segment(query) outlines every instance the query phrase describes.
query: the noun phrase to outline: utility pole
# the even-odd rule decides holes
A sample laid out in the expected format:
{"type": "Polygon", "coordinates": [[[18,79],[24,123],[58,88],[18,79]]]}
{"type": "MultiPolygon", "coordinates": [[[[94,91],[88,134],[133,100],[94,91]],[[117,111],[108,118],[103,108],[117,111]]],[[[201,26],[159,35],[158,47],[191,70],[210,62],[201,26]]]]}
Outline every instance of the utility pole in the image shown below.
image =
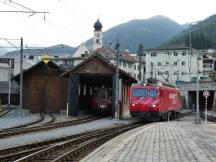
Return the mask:
{"type": "Polygon", "coordinates": [[[179,88],[179,71],[178,69],[177,78],[177,88],[179,88]]]}
{"type": "Polygon", "coordinates": [[[200,59],[197,52],[197,78],[196,82],[197,80],[196,85],[196,119],[195,124],[200,124],[200,120],[199,109],[199,61],[200,59]]]}
{"type": "Polygon", "coordinates": [[[118,119],[119,119],[119,46],[120,46],[118,38],[117,37],[117,42],[115,47],[116,51],[116,76],[115,95],[116,99],[115,97],[115,117],[113,118],[118,119]]]}
{"type": "Polygon", "coordinates": [[[9,61],[8,76],[9,74],[8,79],[8,107],[10,107],[11,101],[10,102],[11,94],[11,58],[9,61]]]}
{"type": "Polygon", "coordinates": [[[21,45],[20,49],[21,47],[20,54],[20,100],[19,113],[20,117],[22,115],[21,110],[22,112],[23,102],[22,100],[23,96],[22,98],[23,94],[23,38],[21,38],[21,45]]]}
{"type": "Polygon", "coordinates": [[[143,50],[144,46],[141,44],[139,44],[138,51],[139,61],[138,68],[139,72],[138,77],[140,83],[141,81],[141,68],[142,70],[141,66],[142,68],[141,63],[141,58],[143,54],[143,50]]]}
{"type": "Polygon", "coordinates": [[[189,47],[190,53],[189,58],[188,62],[189,60],[189,77],[190,79],[191,67],[191,59],[192,55],[191,57],[192,53],[192,44],[191,31],[191,22],[189,25],[189,47]]]}
{"type": "Polygon", "coordinates": [[[153,62],[151,62],[151,69],[150,74],[150,78],[153,78],[153,62]]]}

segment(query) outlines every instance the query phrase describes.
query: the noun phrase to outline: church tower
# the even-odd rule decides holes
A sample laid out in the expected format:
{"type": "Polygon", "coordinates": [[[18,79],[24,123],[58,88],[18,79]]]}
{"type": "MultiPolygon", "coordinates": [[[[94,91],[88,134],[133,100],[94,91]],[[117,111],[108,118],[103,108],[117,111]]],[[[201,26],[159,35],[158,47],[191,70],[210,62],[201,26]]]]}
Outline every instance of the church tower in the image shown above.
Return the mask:
{"type": "Polygon", "coordinates": [[[94,24],[94,31],[93,46],[93,50],[97,50],[97,49],[102,47],[102,33],[101,28],[102,30],[102,25],[100,21],[99,22],[99,18],[94,24]]]}

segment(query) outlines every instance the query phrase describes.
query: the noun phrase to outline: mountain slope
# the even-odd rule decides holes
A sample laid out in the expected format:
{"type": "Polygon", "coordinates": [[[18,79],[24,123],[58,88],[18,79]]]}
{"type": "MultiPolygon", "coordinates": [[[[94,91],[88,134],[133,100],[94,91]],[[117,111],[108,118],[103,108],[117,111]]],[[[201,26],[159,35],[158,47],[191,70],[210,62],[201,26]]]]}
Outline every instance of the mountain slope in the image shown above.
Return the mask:
{"type": "MultiPolygon", "coordinates": [[[[116,26],[111,28],[103,33],[103,40],[104,44],[108,44],[113,43],[113,47],[116,42],[117,34],[118,32],[118,36],[120,43],[120,47],[124,49],[125,48],[129,48],[132,52],[136,52],[138,47],[139,43],[143,43],[145,48],[149,48],[156,47],[166,40],[181,32],[185,27],[180,25],[172,20],[166,17],[162,16],[155,16],[151,18],[146,20],[133,20],[116,26]]],[[[93,45],[92,44],[92,38],[85,43],[89,46],[93,45]]]]}
{"type": "MultiPolygon", "coordinates": [[[[61,56],[72,55],[75,51],[76,48],[72,47],[62,44],[59,44],[57,45],[45,48],[37,49],[24,49],[23,51],[23,55],[28,58],[31,55],[36,55],[38,56],[47,54],[53,56],[61,56]]],[[[15,56],[20,55],[20,51],[11,51],[13,52],[9,52],[4,56],[11,57],[15,56]]]]}
{"type": "MultiPolygon", "coordinates": [[[[191,39],[192,47],[195,48],[200,49],[215,48],[216,46],[216,14],[215,14],[202,21],[198,22],[196,25],[192,25],[191,28],[191,39]]],[[[189,29],[182,31],[180,34],[172,38],[167,42],[164,44],[172,44],[179,43],[184,44],[187,46],[189,46],[189,37],[190,29],[189,29]]]]}

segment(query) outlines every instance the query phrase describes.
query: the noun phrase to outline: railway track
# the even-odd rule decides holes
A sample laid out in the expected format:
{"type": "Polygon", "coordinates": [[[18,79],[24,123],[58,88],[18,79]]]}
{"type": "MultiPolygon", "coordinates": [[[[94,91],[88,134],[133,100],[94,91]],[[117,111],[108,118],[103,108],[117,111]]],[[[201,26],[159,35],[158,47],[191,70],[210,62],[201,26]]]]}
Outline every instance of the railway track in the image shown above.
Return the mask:
{"type": "Polygon", "coordinates": [[[7,109],[5,110],[1,110],[0,113],[0,118],[4,116],[10,112],[11,110],[12,109],[7,109]]]}
{"type": "MultiPolygon", "coordinates": [[[[207,120],[209,121],[216,122],[216,117],[215,116],[207,115],[207,120]]],[[[203,112],[204,113],[200,113],[200,116],[203,118],[205,118],[205,113],[203,112]]]]}
{"type": "Polygon", "coordinates": [[[0,134],[3,132],[11,131],[12,130],[16,130],[21,128],[28,127],[35,124],[42,122],[44,119],[44,115],[42,114],[39,115],[41,116],[37,119],[31,122],[30,122],[23,124],[18,125],[13,127],[2,129],[0,129],[0,134]]]}
{"type": "Polygon", "coordinates": [[[47,125],[55,122],[55,120],[56,120],[54,115],[50,113],[48,114],[50,118],[50,120],[42,124],[43,125],[47,125]]]}
{"type": "Polygon", "coordinates": [[[116,126],[111,128],[101,129],[96,130],[82,133],[81,134],[64,137],[56,139],[32,143],[27,145],[23,145],[7,149],[0,150],[0,162],[10,161],[14,161],[18,158],[17,162],[24,161],[66,161],[65,158],[70,157],[72,161],[79,159],[87,154],[95,148],[101,145],[112,138],[116,137],[116,136],[134,128],[141,126],[144,123],[137,123],[128,125],[120,126],[116,126]]]}
{"type": "Polygon", "coordinates": [[[45,131],[58,128],[70,126],[79,124],[88,122],[99,119],[103,118],[105,116],[96,116],[98,117],[92,116],[94,117],[87,117],[82,119],[74,120],[63,122],[47,124],[39,125],[40,126],[22,127],[23,126],[16,128],[17,127],[10,129],[4,129],[0,131],[0,138],[7,138],[11,136],[14,136],[24,134],[36,132],[43,131],[45,131]]]}
{"type": "MultiPolygon", "coordinates": [[[[102,144],[108,140],[124,132],[137,127],[143,125],[143,123],[135,123],[135,124],[120,126],[116,126],[111,128],[101,129],[85,132],[80,134],[67,136],[59,138],[46,140],[13,147],[0,150],[0,162],[13,161],[17,160],[17,162],[24,161],[34,161],[38,162],[49,161],[77,161],[89,153],[95,148],[102,144]]],[[[184,113],[184,116],[191,114],[189,113],[184,113]]],[[[183,115],[180,116],[183,117],[183,115]]]]}

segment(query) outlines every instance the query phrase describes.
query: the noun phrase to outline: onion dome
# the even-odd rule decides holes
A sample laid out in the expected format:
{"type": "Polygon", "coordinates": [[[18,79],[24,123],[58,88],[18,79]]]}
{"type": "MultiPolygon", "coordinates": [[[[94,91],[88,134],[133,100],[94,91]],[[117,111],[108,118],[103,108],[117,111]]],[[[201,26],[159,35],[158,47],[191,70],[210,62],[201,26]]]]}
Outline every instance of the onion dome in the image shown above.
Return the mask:
{"type": "Polygon", "coordinates": [[[100,31],[102,29],[102,25],[100,21],[99,22],[99,18],[94,24],[95,31],[100,31]]]}

